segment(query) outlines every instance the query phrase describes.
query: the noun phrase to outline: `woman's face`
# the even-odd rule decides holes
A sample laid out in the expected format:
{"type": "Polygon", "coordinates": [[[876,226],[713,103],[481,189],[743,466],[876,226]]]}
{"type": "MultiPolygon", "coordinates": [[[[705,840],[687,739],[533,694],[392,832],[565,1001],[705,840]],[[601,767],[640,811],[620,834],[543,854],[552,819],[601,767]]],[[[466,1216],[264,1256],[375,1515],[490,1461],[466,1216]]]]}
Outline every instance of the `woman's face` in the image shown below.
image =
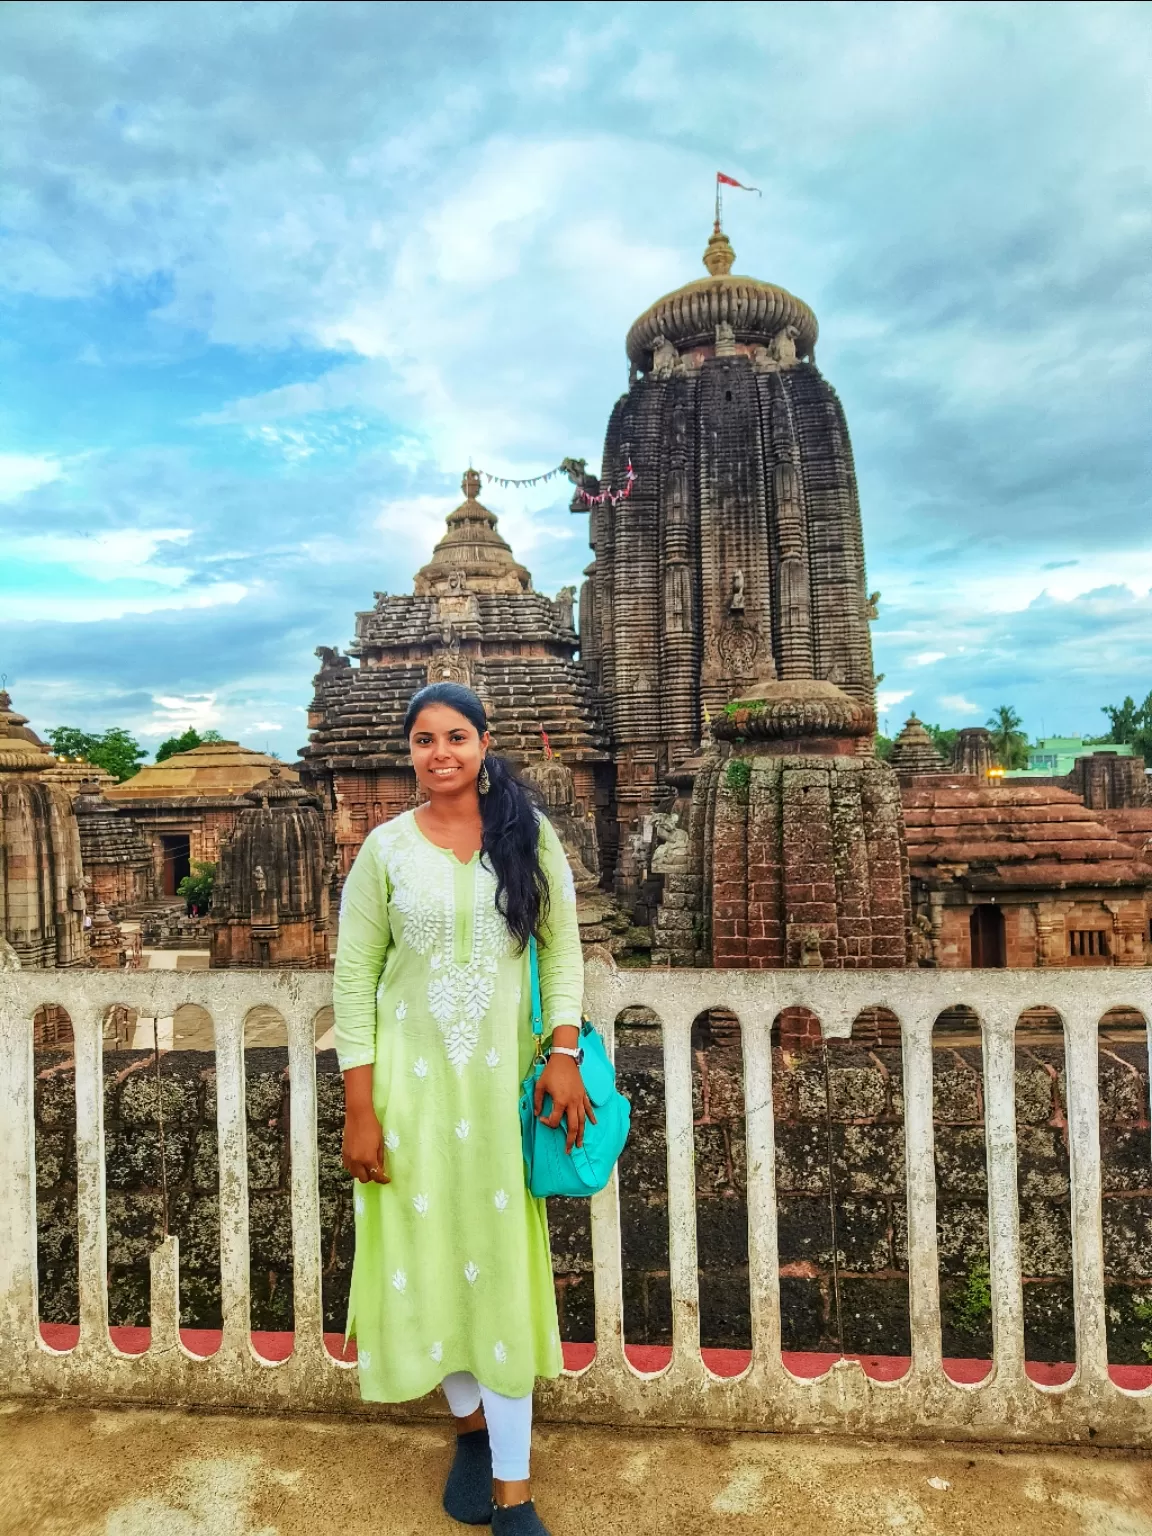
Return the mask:
{"type": "Polygon", "coordinates": [[[467,718],[446,704],[429,704],[419,712],[409,737],[410,751],[419,786],[430,797],[447,799],[462,794],[475,794],[477,778],[490,741],[487,730],[481,735],[467,718]]]}

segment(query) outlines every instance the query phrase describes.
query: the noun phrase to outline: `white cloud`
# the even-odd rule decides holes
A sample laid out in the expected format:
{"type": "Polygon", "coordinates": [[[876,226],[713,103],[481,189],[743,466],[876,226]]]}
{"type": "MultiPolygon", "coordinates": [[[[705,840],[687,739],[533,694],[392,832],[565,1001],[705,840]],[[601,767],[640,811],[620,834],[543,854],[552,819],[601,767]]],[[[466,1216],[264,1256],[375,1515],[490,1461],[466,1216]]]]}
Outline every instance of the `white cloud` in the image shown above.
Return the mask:
{"type": "Polygon", "coordinates": [[[260,732],[279,731],[284,728],[280,723],[268,721],[257,721],[249,724],[244,728],[248,732],[260,732]]]}
{"type": "Polygon", "coordinates": [[[57,480],[63,473],[61,463],[51,457],[12,453],[0,453],[0,502],[11,502],[39,487],[57,480]]]}
{"type": "Polygon", "coordinates": [[[941,651],[925,651],[909,657],[909,662],[914,665],[921,666],[927,666],[944,659],[948,653],[941,651]]]}
{"type": "Polygon", "coordinates": [[[938,702],[941,707],[955,714],[968,715],[981,715],[983,711],[980,706],[974,703],[961,694],[940,695],[938,702]]]}
{"type": "Polygon", "coordinates": [[[137,597],[87,597],[64,592],[4,595],[4,618],[11,620],[33,621],[92,622],[117,619],[129,615],[142,615],[167,611],[206,609],[239,603],[247,596],[252,588],[236,582],[219,582],[169,594],[137,597]]]}
{"type": "Polygon", "coordinates": [[[892,690],[882,690],[877,693],[877,704],[878,712],[882,715],[886,714],[904,700],[911,696],[911,690],[898,691],[892,690]]]}
{"type": "Polygon", "coordinates": [[[162,738],[180,734],[191,726],[200,732],[218,727],[220,712],[217,703],[217,693],[206,694],[153,696],[154,712],[152,718],[137,725],[137,729],[141,735],[162,738]]]}
{"type": "Polygon", "coordinates": [[[161,545],[187,542],[193,530],[180,528],[140,530],[127,528],[91,534],[65,535],[49,534],[18,537],[8,544],[10,554],[44,565],[69,567],[96,581],[141,580],[174,587],[180,587],[190,576],[189,568],[153,564],[153,558],[161,545]]]}
{"type": "Polygon", "coordinates": [[[432,546],[445,533],[445,518],[455,504],[443,495],[421,494],[415,496],[381,501],[379,513],[373,518],[373,525],[381,531],[417,544],[430,556],[432,546]]]}

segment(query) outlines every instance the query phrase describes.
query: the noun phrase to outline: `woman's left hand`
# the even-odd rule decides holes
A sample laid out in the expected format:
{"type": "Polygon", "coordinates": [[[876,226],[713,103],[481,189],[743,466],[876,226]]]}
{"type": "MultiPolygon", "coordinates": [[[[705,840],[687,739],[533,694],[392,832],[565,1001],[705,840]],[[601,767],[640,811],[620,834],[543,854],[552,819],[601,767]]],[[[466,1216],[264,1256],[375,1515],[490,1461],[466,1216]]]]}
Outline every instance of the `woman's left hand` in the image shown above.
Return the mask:
{"type": "Polygon", "coordinates": [[[550,1055],[544,1069],[536,1083],[534,1106],[536,1117],[545,1125],[555,1129],[564,1119],[566,1126],[566,1152],[570,1154],[574,1145],[583,1146],[586,1119],[590,1119],[595,1124],[596,1118],[592,1104],[585,1090],[579,1067],[575,1059],[564,1055],[550,1055]],[[552,1111],[546,1116],[542,1113],[545,1095],[552,1096],[552,1111]]]}

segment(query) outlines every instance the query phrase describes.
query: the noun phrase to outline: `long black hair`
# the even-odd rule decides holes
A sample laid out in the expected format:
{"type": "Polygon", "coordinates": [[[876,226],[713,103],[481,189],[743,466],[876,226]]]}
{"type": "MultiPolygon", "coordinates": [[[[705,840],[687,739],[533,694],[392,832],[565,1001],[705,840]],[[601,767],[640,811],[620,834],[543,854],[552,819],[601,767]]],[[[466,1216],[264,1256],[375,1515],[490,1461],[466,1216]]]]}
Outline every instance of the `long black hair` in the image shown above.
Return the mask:
{"type": "MultiPolygon", "coordinates": [[[[540,863],[538,800],[533,790],[518,777],[506,760],[489,750],[484,759],[489,789],[478,797],[482,823],[481,857],[497,878],[496,905],[521,953],[547,917],[549,898],[547,879],[540,863]]],[[[459,713],[473,725],[481,737],[488,729],[487,715],[479,697],[463,685],[448,681],[430,684],[417,691],[408,704],[404,722],[404,737],[409,737],[422,710],[429,705],[443,705],[459,713]]]]}

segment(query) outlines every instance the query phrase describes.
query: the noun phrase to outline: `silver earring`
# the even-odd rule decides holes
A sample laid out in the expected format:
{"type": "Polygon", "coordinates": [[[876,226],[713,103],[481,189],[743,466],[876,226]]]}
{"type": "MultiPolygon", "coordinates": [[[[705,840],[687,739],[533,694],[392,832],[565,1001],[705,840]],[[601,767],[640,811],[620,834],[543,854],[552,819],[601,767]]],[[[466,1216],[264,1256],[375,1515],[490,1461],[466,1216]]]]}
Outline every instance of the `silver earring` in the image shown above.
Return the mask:
{"type": "Polygon", "coordinates": [[[482,764],[477,783],[479,794],[484,795],[489,793],[491,786],[490,778],[486,764],[482,764]]]}

